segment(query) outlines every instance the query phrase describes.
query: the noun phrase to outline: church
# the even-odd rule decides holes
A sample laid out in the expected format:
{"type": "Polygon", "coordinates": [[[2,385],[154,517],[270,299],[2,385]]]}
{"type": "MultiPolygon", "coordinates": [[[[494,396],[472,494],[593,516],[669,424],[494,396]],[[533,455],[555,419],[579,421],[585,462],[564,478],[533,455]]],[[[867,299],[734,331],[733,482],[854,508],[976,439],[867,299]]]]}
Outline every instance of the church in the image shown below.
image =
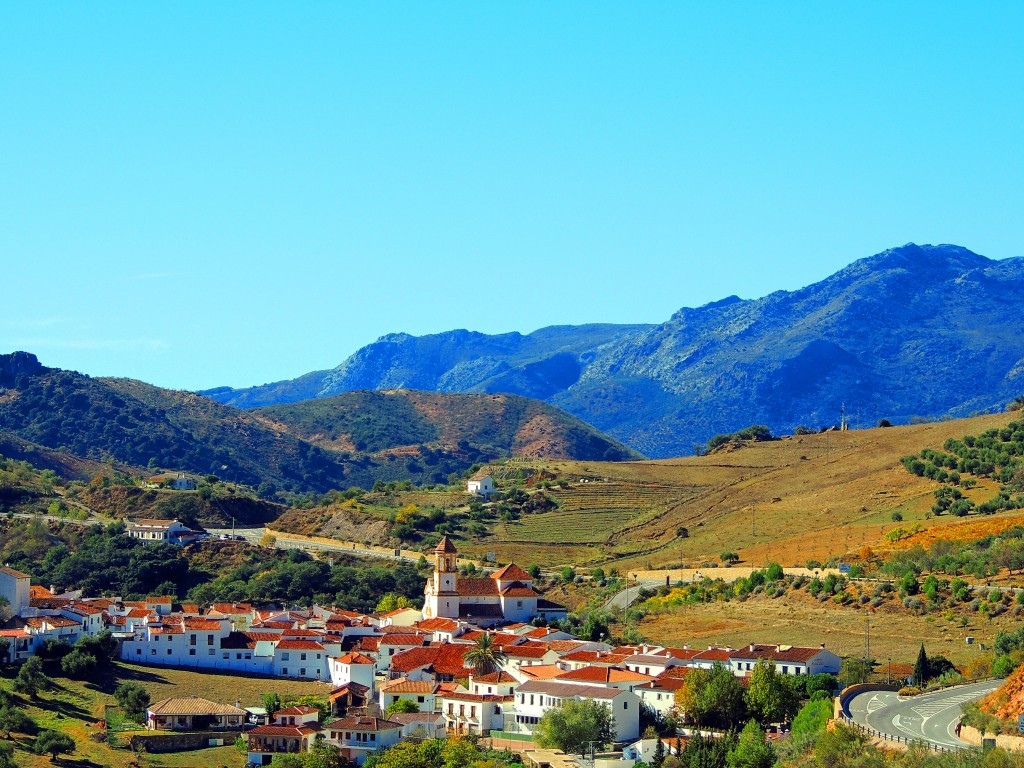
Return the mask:
{"type": "Polygon", "coordinates": [[[426,585],[423,612],[424,619],[441,618],[460,619],[483,627],[508,622],[527,622],[538,616],[548,619],[559,619],[566,617],[567,609],[542,597],[533,585],[533,578],[513,562],[486,577],[463,577],[458,574],[457,561],[457,549],[446,535],[436,546],[434,570],[426,585]]]}

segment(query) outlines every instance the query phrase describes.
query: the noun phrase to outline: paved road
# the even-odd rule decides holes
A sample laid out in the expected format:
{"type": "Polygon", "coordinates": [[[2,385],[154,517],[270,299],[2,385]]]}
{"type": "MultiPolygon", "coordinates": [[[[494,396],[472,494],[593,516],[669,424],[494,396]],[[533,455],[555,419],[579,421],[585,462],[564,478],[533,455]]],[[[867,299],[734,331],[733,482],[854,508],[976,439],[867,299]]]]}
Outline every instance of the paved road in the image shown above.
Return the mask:
{"type": "Polygon", "coordinates": [[[964,703],[980,698],[998,688],[1002,681],[986,681],[901,699],[895,692],[881,691],[870,691],[859,694],[850,699],[847,704],[847,711],[854,721],[891,736],[927,741],[933,744],[949,748],[962,748],[970,745],[956,736],[955,728],[961,717],[961,708],[964,703]]]}
{"type": "Polygon", "coordinates": [[[640,589],[644,587],[651,588],[655,588],[665,583],[660,580],[640,580],[636,582],[633,582],[626,588],[617,593],[605,603],[604,610],[608,611],[614,609],[623,609],[636,602],[639,597],[640,589]]]}
{"type": "MultiPolygon", "coordinates": [[[[396,555],[342,543],[334,544],[313,541],[289,539],[281,536],[272,530],[268,532],[275,537],[275,549],[285,549],[318,550],[323,551],[345,553],[362,557],[369,557],[387,560],[397,561],[418,562],[419,556],[396,555]]],[[[233,529],[206,528],[207,532],[214,537],[233,534],[241,537],[250,544],[258,544],[263,537],[268,531],[264,528],[237,528],[233,529]]]]}

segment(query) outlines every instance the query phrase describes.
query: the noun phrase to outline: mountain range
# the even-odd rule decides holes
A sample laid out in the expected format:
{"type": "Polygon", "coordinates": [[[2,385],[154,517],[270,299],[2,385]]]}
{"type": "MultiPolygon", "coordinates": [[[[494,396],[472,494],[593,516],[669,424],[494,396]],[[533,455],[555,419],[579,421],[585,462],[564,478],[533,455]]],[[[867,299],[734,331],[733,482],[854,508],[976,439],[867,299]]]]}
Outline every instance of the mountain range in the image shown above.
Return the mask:
{"type": "Polygon", "coordinates": [[[844,411],[852,426],[869,426],[884,417],[895,423],[997,410],[1024,390],[1024,257],[995,261],[955,245],[916,245],[911,243],[861,260],[808,287],[747,300],[733,296],[696,308],[684,308],[660,325],[595,325],[550,327],[528,334],[489,335],[462,330],[424,336],[390,334],[359,350],[334,369],[309,373],[299,378],[246,389],[218,388],[201,393],[221,402],[246,409],[336,395],[346,391],[405,388],[443,392],[509,393],[544,399],[653,458],[687,454],[714,435],[759,423],[784,432],[801,425],[817,428],[838,424],[844,411]]]}
{"type": "Polygon", "coordinates": [[[135,380],[120,378],[93,378],[77,372],[45,367],[29,352],[0,355],[0,451],[13,456],[36,457],[46,465],[74,477],[101,460],[142,468],[163,468],[216,476],[261,489],[261,495],[271,497],[278,491],[322,493],[335,488],[370,487],[377,481],[409,480],[419,483],[447,482],[450,473],[460,473],[474,464],[512,455],[607,460],[640,458],[638,454],[550,404],[516,395],[418,393],[406,390],[345,393],[335,397],[245,411],[191,392],[167,390],[135,380]],[[83,465],[69,456],[92,460],[83,465]]]}

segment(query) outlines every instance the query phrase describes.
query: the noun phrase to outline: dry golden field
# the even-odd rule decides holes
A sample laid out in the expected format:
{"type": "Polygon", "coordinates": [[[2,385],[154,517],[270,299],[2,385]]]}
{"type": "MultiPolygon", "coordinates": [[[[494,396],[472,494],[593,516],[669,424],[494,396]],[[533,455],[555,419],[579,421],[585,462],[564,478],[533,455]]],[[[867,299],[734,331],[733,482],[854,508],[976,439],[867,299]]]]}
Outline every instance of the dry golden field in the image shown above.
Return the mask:
{"type": "MultiPolygon", "coordinates": [[[[907,473],[898,459],[926,448],[941,448],[946,439],[1006,425],[1016,415],[1007,413],[928,424],[786,437],[776,441],[732,446],[708,456],[641,462],[610,463],[520,459],[522,466],[547,469],[561,478],[573,478],[569,488],[548,491],[560,504],[558,511],[523,516],[520,521],[495,525],[491,537],[459,545],[469,555],[494,551],[499,561],[535,562],[548,566],[599,564],[624,569],[717,561],[723,551],[737,551],[744,561],[758,566],[773,560],[789,566],[857,552],[865,546],[885,549],[884,534],[898,524],[890,520],[894,511],[903,515],[903,528],[918,524],[924,529],[949,526],[963,521],[946,516],[926,520],[936,483],[907,473]],[[682,540],[675,533],[681,525],[690,535],[682,540]]],[[[984,479],[967,494],[974,499],[990,498],[998,486],[984,479]]]]}

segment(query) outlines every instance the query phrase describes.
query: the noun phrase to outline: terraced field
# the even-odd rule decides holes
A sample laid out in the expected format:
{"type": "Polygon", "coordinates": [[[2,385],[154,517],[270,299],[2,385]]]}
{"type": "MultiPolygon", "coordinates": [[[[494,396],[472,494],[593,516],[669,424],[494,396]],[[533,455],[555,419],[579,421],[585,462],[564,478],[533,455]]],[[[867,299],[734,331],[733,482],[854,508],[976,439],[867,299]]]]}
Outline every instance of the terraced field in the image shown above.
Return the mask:
{"type": "MultiPolygon", "coordinates": [[[[517,524],[494,524],[488,537],[459,545],[472,555],[493,551],[500,557],[544,565],[593,564],[622,568],[717,561],[723,551],[736,551],[745,562],[758,565],[773,560],[790,565],[813,559],[822,561],[867,547],[886,548],[885,533],[896,526],[944,527],[958,520],[947,516],[927,518],[936,484],[908,473],[899,463],[900,457],[927,447],[940,448],[947,438],[973,434],[1009,423],[1014,414],[996,414],[970,419],[909,426],[786,437],[776,441],[746,444],[707,456],[647,462],[612,463],[529,460],[529,465],[570,481],[568,489],[553,488],[547,491],[560,505],[556,511],[523,516],[517,524]],[[891,521],[894,511],[903,516],[902,524],[891,521]],[[682,526],[689,532],[686,538],[676,536],[682,526]]],[[[997,486],[984,479],[967,495],[977,499],[991,497],[997,486]]]]}

